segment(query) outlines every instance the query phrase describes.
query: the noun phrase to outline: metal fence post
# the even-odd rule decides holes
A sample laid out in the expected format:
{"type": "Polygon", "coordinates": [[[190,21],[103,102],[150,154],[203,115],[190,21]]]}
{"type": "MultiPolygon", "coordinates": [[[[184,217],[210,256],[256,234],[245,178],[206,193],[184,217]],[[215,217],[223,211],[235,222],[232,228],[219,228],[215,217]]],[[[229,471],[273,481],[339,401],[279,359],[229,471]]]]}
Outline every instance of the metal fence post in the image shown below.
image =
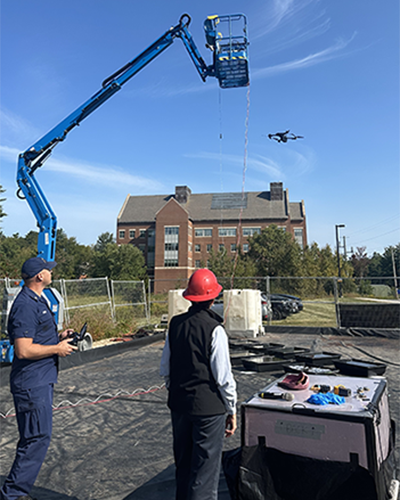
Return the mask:
{"type": "Polygon", "coordinates": [[[65,279],[60,279],[60,286],[61,294],[64,300],[64,319],[67,324],[69,324],[70,320],[69,310],[68,299],[65,282],[65,279]]]}
{"type": "Polygon", "coordinates": [[[146,318],[147,323],[149,323],[148,305],[147,303],[146,305],[146,292],[145,285],[144,281],[142,281],[143,297],[145,301],[145,306],[144,306],[146,318]]]}
{"type": "Polygon", "coordinates": [[[115,305],[115,297],[113,280],[110,279],[109,282],[110,282],[111,294],[111,313],[113,320],[116,316],[115,305]]]}
{"type": "MultiPolygon", "coordinates": [[[[270,277],[268,276],[265,278],[266,282],[266,293],[268,301],[270,301],[270,277]]],[[[267,320],[268,327],[269,326],[271,325],[272,317],[272,307],[273,306],[269,307],[270,302],[268,302],[267,307],[269,308],[269,312],[267,320]]]]}
{"type": "Polygon", "coordinates": [[[339,303],[338,284],[338,278],[334,277],[333,276],[334,288],[334,296],[335,310],[337,327],[340,328],[341,328],[340,314],[339,307],[339,303]]]}
{"type": "Polygon", "coordinates": [[[151,321],[151,293],[152,285],[151,287],[152,281],[150,278],[148,281],[148,311],[149,321],[151,321]]]}

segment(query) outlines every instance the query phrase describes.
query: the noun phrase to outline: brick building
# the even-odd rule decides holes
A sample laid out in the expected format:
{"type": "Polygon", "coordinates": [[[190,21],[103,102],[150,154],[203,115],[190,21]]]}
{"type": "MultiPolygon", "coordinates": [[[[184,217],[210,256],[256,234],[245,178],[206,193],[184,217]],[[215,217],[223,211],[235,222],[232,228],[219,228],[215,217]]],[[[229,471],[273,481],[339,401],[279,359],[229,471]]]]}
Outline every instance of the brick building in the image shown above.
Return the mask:
{"type": "Polygon", "coordinates": [[[117,219],[117,244],[135,244],[144,254],[149,275],[155,279],[155,292],[160,292],[171,288],[162,284],[163,280],[187,280],[195,268],[206,266],[211,248],[216,252],[223,247],[229,255],[235,255],[239,235],[241,247],[245,253],[248,249],[247,237],[273,224],[285,229],[302,247],[307,244],[306,221],[304,202],[290,202],[288,189],[283,190],[283,183],[273,181],[270,185],[270,191],[260,192],[204,194],[192,194],[188,186],[176,186],[174,195],[127,196],[117,219]],[[240,236],[238,232],[240,219],[241,223],[240,236]]]}

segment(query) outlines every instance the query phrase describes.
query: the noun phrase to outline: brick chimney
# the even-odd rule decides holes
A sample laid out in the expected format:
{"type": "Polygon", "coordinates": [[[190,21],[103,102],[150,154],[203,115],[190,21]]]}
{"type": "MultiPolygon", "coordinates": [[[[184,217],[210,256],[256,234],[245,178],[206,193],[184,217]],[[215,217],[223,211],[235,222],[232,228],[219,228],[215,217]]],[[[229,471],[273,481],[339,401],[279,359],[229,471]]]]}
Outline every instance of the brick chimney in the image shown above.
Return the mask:
{"type": "Polygon", "coordinates": [[[270,197],[271,201],[279,201],[283,200],[283,183],[281,182],[271,182],[270,185],[270,197]]]}
{"type": "Polygon", "coordinates": [[[176,186],[175,189],[175,198],[178,202],[182,204],[187,203],[188,200],[191,193],[190,187],[186,186],[176,186]]]}

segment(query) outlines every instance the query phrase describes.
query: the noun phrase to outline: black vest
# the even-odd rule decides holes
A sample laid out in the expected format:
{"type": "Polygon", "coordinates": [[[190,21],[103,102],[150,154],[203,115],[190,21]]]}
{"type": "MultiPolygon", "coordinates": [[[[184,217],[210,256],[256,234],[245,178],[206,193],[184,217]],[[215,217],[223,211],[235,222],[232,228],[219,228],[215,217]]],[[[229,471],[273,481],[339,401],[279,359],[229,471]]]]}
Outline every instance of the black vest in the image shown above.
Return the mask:
{"type": "Polygon", "coordinates": [[[170,361],[170,381],[168,403],[170,409],[179,413],[202,416],[224,414],[226,411],[224,403],[212,374],[210,366],[211,340],[213,329],[223,321],[217,314],[208,309],[202,309],[193,304],[187,312],[172,318],[169,329],[169,342],[171,354],[170,361]]]}

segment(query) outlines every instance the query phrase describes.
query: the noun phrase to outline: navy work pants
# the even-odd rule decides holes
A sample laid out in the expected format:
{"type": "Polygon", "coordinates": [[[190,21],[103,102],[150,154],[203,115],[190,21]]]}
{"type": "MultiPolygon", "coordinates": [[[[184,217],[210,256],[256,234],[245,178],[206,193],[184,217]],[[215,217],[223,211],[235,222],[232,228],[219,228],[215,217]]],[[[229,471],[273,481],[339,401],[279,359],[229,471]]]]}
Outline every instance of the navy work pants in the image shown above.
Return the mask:
{"type": "Polygon", "coordinates": [[[52,430],[52,418],[53,384],[42,386],[13,393],[14,402],[20,438],[18,442],[15,459],[10,472],[1,490],[0,498],[6,500],[14,500],[21,496],[28,495],[38,475],[50,443],[52,430]]]}
{"type": "Polygon", "coordinates": [[[216,500],[218,496],[218,488],[222,451],[225,429],[226,415],[205,416],[192,416],[172,412],[173,446],[176,469],[176,500],[216,500]]]}

